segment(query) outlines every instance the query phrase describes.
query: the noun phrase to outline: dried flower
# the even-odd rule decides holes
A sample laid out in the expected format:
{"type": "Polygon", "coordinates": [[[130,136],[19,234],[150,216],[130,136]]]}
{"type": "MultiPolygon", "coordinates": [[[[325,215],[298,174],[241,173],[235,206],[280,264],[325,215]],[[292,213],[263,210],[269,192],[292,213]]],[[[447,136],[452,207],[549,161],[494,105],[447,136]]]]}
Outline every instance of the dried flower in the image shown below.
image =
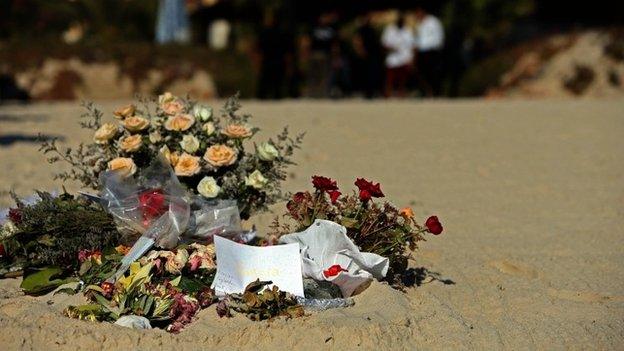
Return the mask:
{"type": "Polygon", "coordinates": [[[377,198],[384,197],[384,195],[380,188],[380,183],[375,184],[366,180],[362,178],[358,178],[355,183],[359,190],[360,201],[367,202],[373,197],[377,198]]]}
{"type": "Polygon", "coordinates": [[[127,255],[129,252],[131,248],[131,247],[123,245],[118,245],[115,249],[116,252],[123,255],[127,255]]]}
{"type": "Polygon", "coordinates": [[[400,215],[406,219],[410,219],[414,218],[414,213],[412,209],[413,208],[407,207],[403,208],[399,211],[399,213],[400,215]]]}
{"type": "Polygon", "coordinates": [[[8,213],[8,217],[12,222],[16,224],[20,224],[22,221],[22,210],[18,208],[10,208],[8,213]]]}

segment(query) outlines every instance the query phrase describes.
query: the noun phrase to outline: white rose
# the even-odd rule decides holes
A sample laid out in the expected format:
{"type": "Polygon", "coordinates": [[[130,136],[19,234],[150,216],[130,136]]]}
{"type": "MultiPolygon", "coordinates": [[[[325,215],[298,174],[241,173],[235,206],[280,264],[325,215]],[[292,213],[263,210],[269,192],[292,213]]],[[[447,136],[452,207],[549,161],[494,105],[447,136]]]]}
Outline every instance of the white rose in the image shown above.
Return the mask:
{"type": "Polygon", "coordinates": [[[207,198],[212,198],[217,197],[221,190],[221,187],[217,185],[216,181],[213,177],[205,176],[199,183],[197,187],[198,192],[203,196],[207,198]]]}
{"type": "Polygon", "coordinates": [[[257,152],[260,159],[266,161],[271,161],[278,157],[279,155],[279,151],[272,144],[268,142],[265,142],[260,144],[257,148],[257,152]]]}
{"type": "Polygon", "coordinates": [[[198,119],[205,122],[205,121],[209,120],[212,116],[212,108],[197,104],[197,105],[194,106],[193,111],[193,115],[198,119]]]}
{"type": "Polygon", "coordinates": [[[209,136],[213,134],[215,131],[215,127],[213,123],[209,122],[207,123],[205,123],[202,128],[205,133],[209,136]]]}
{"type": "Polygon", "coordinates": [[[256,189],[261,189],[268,183],[268,179],[264,177],[260,171],[259,170],[255,170],[255,171],[245,178],[245,185],[250,186],[256,189]]]}
{"type": "Polygon", "coordinates": [[[200,144],[200,142],[195,136],[191,135],[184,135],[182,141],[180,142],[180,146],[181,146],[183,150],[191,154],[195,153],[199,148],[200,144]]]}
{"type": "Polygon", "coordinates": [[[154,144],[159,142],[163,139],[162,138],[161,134],[157,131],[156,131],[149,134],[149,138],[150,142],[154,144]]]}

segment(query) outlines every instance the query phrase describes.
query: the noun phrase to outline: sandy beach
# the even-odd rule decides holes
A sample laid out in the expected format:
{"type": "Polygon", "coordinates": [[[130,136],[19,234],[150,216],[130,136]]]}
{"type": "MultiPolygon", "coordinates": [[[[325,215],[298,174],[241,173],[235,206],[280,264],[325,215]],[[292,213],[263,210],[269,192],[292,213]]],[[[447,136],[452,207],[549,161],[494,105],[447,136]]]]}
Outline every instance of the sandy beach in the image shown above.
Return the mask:
{"type": "MultiPolygon", "coordinates": [[[[290,191],[309,188],[310,175],[332,176],[344,190],[351,188],[356,176],[379,181],[388,199],[398,206],[411,206],[422,222],[430,213],[440,216],[446,231],[422,244],[411,264],[418,279],[404,294],[378,282],[356,298],[355,307],[312,314],[300,319],[253,323],[242,316],[219,320],[213,307],[199,313],[198,320],[175,336],[160,330],[141,331],[65,318],[59,312],[69,304],[80,302],[81,296],[50,295],[29,298],[21,293],[18,279],[0,280],[0,350],[146,350],[167,349],[188,350],[211,349],[370,350],[458,349],[479,350],[586,350],[623,349],[624,337],[624,100],[498,101],[473,100],[445,101],[305,101],[267,102],[243,101],[244,110],[255,115],[254,124],[263,129],[260,138],[288,123],[292,131],[307,131],[303,149],[284,188],[290,191]]],[[[12,205],[8,192],[12,188],[22,197],[36,189],[59,190],[62,184],[51,179],[57,165],[49,166],[32,140],[38,133],[65,138],[62,144],[74,146],[92,136],[77,125],[82,111],[78,103],[0,106],[0,208],[12,205]]],[[[274,215],[269,212],[249,220],[265,231],[274,215]]],[[[102,102],[103,109],[112,121],[111,111],[124,102],[102,102]]],[[[67,190],[78,190],[76,184],[67,184],[67,190]]]]}

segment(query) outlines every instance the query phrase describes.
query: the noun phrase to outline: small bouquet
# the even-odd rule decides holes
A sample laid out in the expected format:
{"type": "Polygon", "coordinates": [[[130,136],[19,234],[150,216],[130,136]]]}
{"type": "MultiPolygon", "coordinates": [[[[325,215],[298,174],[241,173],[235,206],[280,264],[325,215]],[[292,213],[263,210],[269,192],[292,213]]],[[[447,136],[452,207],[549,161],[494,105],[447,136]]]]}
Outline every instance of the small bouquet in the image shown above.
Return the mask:
{"type": "Polygon", "coordinates": [[[429,217],[424,226],[416,222],[412,208],[407,207],[402,209],[398,209],[388,202],[374,202],[373,198],[384,198],[380,185],[358,177],[355,184],[359,191],[344,195],[339,191],[336,181],[326,177],[318,176],[313,176],[312,181],[314,192],[305,191],[295,193],[286,205],[287,211],[283,216],[289,220],[285,223],[281,223],[278,216],[273,223],[271,235],[275,241],[281,236],[296,231],[301,231],[308,227],[318,219],[328,220],[344,226],[347,230],[347,235],[361,251],[373,253],[389,258],[390,264],[389,271],[386,277],[392,283],[400,284],[400,277],[407,268],[407,262],[410,255],[408,250],[415,250],[418,242],[424,240],[423,235],[427,233],[438,235],[442,233],[443,227],[436,216],[429,217]]]}
{"type": "Polygon", "coordinates": [[[144,169],[161,154],[169,161],[181,183],[190,191],[207,199],[233,199],[237,201],[242,218],[247,219],[251,215],[282,199],[280,184],[286,177],[286,169],[292,162],[293,151],[301,146],[303,133],[291,138],[287,127],[275,137],[260,143],[252,143],[253,148],[247,146],[259,129],[249,125],[250,115],[238,113],[241,107],[237,95],[228,99],[219,115],[214,114],[211,108],[166,92],[155,101],[139,100],[140,107],[134,104],[123,107],[113,113],[118,122],[101,123],[103,114],[90,103],[86,104],[87,111],[82,117],[90,119],[80,125],[94,131],[93,142],[89,144],[82,144],[76,149],[59,150],[54,140],[44,142],[41,147],[42,152],[50,155],[48,162],[65,161],[73,168],[68,172],[57,174],[56,178],[79,181],[86,187],[96,189],[101,185],[99,175],[106,170],[118,170],[120,174],[131,176],[139,169],[144,169]]]}

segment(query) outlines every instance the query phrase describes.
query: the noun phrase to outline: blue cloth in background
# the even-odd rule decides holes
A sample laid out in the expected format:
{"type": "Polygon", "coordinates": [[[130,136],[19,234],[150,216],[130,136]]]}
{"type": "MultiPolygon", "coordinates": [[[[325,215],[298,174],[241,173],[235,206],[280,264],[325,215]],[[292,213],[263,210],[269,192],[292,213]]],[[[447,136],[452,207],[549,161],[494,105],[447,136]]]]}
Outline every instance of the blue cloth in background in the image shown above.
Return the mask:
{"type": "Polygon", "coordinates": [[[188,43],[190,39],[189,21],[185,6],[184,0],[160,0],[159,5],[156,30],[156,42],[160,44],[175,43],[188,43]]]}

